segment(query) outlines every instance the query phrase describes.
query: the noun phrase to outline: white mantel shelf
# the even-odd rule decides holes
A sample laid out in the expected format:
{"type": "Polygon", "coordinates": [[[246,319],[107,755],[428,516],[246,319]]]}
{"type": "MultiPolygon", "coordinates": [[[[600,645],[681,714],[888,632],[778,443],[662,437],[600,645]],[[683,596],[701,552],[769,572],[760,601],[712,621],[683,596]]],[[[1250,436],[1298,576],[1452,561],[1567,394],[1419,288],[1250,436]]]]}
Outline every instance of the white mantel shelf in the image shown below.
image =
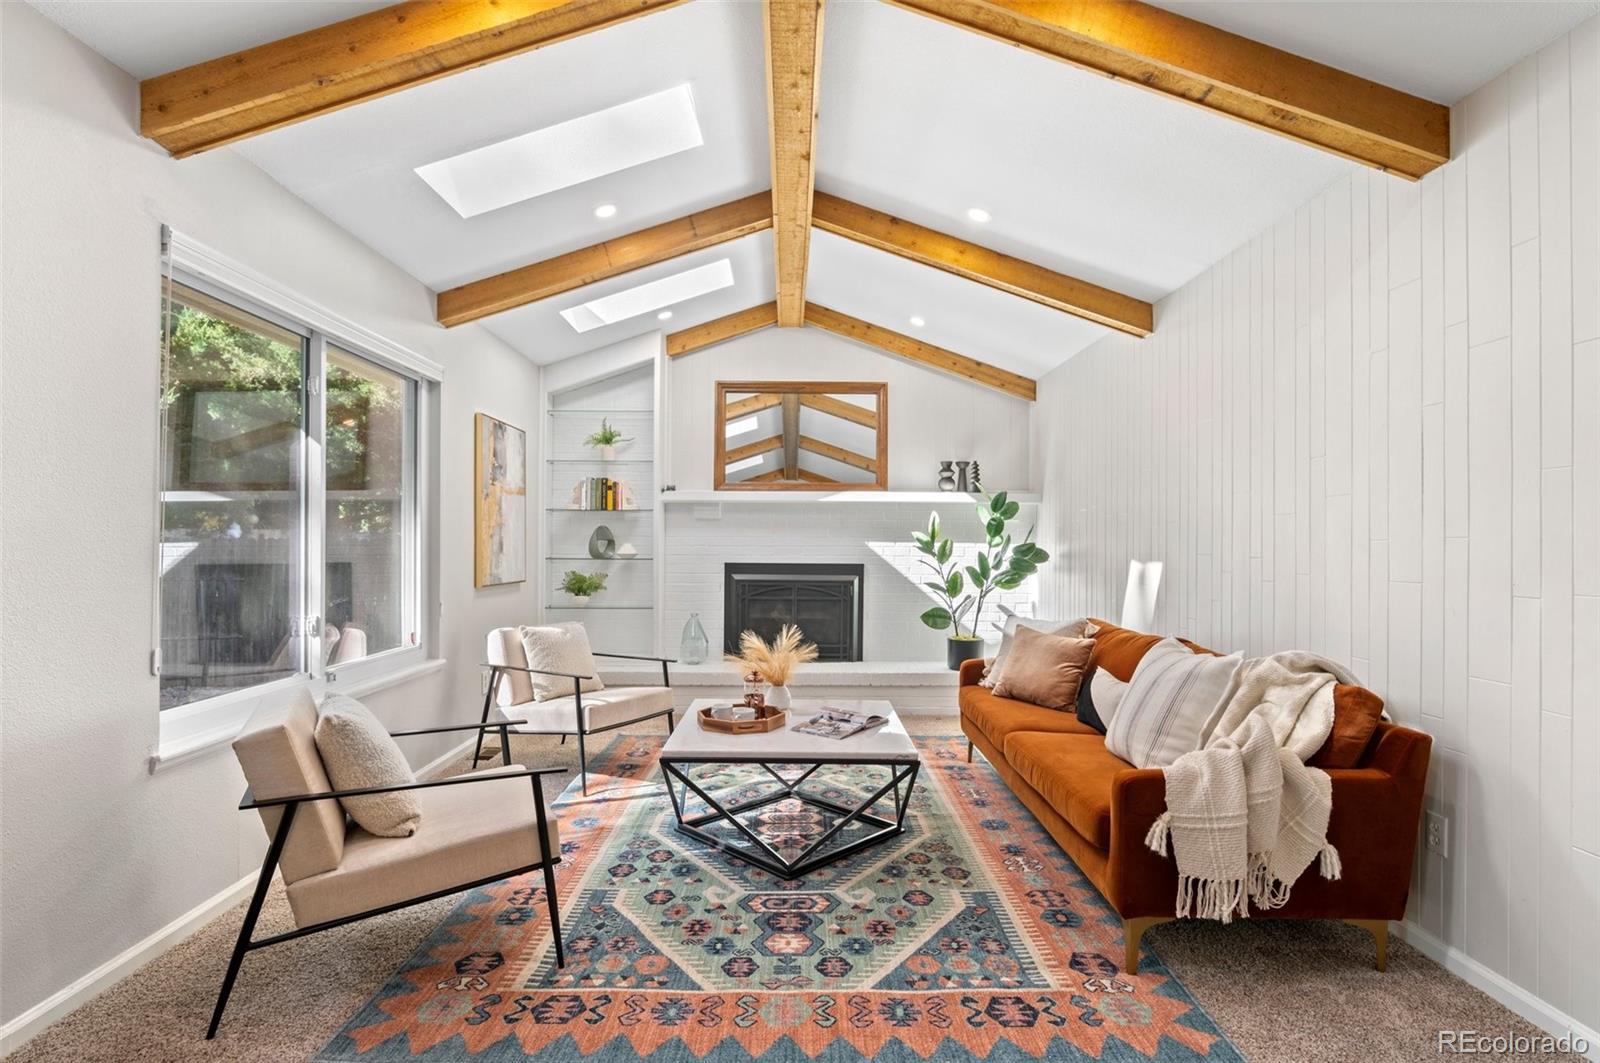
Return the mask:
{"type": "MultiPolygon", "coordinates": [[[[865,662],[816,662],[799,667],[790,683],[791,688],[828,687],[956,687],[958,676],[942,662],[906,661],[869,661],[865,662]]],[[[670,666],[673,685],[689,687],[735,687],[743,685],[743,671],[739,666],[720,660],[713,660],[695,665],[677,663],[670,666]]],[[[627,664],[601,659],[600,668],[603,679],[612,685],[660,683],[660,666],[627,664]]]]}
{"type": "MultiPolygon", "coordinates": [[[[658,497],[662,505],[704,504],[759,505],[786,504],[896,504],[905,503],[926,505],[981,501],[982,496],[957,492],[925,491],[840,491],[836,492],[766,491],[738,491],[679,490],[661,492],[658,497]]],[[[1023,505],[1037,505],[1041,499],[1037,492],[1008,492],[1006,497],[1023,505]]]]}

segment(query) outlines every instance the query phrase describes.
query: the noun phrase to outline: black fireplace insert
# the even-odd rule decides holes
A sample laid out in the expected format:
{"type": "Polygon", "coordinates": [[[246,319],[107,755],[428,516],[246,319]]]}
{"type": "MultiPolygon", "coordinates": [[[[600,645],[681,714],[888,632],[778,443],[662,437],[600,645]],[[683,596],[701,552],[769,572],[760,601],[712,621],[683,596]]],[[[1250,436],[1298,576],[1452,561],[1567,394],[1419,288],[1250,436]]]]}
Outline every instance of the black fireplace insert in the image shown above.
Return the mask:
{"type": "Polygon", "coordinates": [[[741,632],[751,630],[770,642],[785,624],[795,624],[817,648],[821,661],[862,661],[863,564],[827,564],[727,563],[725,568],[724,651],[736,654],[741,632]]]}

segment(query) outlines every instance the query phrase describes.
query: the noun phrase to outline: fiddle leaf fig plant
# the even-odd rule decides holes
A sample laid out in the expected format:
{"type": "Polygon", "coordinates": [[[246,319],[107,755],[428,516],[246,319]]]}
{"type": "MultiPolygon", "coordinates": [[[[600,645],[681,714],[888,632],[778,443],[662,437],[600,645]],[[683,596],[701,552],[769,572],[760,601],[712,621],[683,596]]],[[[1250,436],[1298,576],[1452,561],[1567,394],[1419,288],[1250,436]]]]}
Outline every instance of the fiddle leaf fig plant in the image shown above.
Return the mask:
{"type": "Polygon", "coordinates": [[[1002,490],[989,497],[976,508],[986,539],[972,564],[962,565],[954,560],[955,542],[943,533],[937,512],[931,512],[926,530],[913,532],[913,540],[922,556],[921,563],[938,577],[923,583],[941,603],[921,613],[920,620],[935,630],[952,630],[951,639],[978,640],[977,627],[985,600],[995,590],[1016,590],[1048,560],[1050,555],[1033,541],[1033,528],[1015,544],[1006,525],[1017,516],[1021,506],[1002,490]]]}

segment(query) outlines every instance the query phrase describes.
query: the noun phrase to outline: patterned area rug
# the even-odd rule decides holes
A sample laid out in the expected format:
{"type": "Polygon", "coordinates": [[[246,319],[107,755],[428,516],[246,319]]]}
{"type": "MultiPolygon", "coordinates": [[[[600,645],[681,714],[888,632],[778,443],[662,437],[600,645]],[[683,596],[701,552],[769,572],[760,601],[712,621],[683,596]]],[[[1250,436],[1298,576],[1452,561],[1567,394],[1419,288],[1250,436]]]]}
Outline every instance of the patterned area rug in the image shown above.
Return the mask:
{"type": "MultiPolygon", "coordinates": [[[[719,1063],[862,1060],[1018,1063],[1024,1060],[1241,1060],[1234,1046],[1148,949],[1136,977],[1120,972],[1121,923],[1086,879],[985,763],[966,763],[964,739],[919,738],[923,761],[905,832],[796,881],[785,881],[679,833],[655,764],[660,738],[621,735],[591,759],[590,797],[570,787],[557,804],[564,851],[558,879],[568,966],[556,970],[540,880],[535,875],[472,891],[376,996],[314,1057],[316,1061],[583,1060],[593,1063],[719,1063]]],[[[746,814],[772,844],[793,850],[832,825],[818,810],[788,799],[746,814]]],[[[884,768],[849,768],[813,776],[819,794],[876,788],[888,779],[884,768]]],[[[695,776],[740,794],[775,785],[756,768],[741,766],[695,776]]]]}

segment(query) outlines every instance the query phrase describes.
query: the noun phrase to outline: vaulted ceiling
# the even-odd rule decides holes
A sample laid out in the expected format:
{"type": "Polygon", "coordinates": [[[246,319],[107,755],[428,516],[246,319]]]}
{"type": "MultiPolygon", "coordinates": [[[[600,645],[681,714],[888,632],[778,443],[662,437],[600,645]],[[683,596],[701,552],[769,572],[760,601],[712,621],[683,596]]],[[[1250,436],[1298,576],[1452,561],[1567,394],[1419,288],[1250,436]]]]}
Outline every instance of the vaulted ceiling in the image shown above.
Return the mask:
{"type": "MultiPolygon", "coordinates": [[[[819,324],[902,354],[961,357],[994,369],[997,379],[1039,377],[1113,329],[1148,329],[1150,304],[1359,163],[1427,170],[1442,156],[1441,107],[1599,9],[1600,3],[1160,3],[1152,7],[1087,0],[1026,8],[1015,0],[832,0],[822,9],[818,65],[807,21],[817,8],[803,0],[671,3],[639,15],[653,0],[518,1],[499,8],[543,9],[541,19],[602,16],[594,32],[546,31],[554,42],[375,96],[240,139],[228,146],[441,295],[441,321],[477,320],[535,362],[547,363],[657,328],[680,334],[674,350],[776,321],[819,324]],[[416,174],[417,167],[684,84],[691,88],[702,145],[464,219],[416,174]],[[653,311],[578,333],[560,311],[725,258],[734,284],[672,305],[665,323],[653,311]],[[1201,22],[1337,67],[1335,72],[1213,38],[1201,22]],[[1206,80],[1205,60],[1218,52],[1259,79],[1239,86],[1206,80]],[[1168,53],[1186,46],[1202,58],[1185,66],[1168,53]],[[737,203],[755,195],[755,220],[737,203]],[[1171,21],[1164,8],[1200,22],[1171,21]]],[[[137,77],[148,78],[380,9],[382,4],[237,0],[38,0],[35,6],[137,77]]],[[[477,4],[409,4],[409,33],[427,20],[477,4]]]]}

